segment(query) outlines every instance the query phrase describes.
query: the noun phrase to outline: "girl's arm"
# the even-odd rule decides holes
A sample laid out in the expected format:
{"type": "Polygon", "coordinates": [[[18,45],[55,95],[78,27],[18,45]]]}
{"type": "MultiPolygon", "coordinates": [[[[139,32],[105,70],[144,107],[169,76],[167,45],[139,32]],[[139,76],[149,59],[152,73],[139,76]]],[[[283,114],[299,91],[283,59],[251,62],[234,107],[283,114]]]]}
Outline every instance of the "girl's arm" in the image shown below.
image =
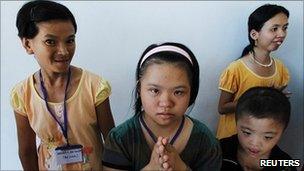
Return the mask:
{"type": "Polygon", "coordinates": [[[106,99],[106,100],[96,107],[97,123],[98,121],[99,128],[102,133],[104,138],[107,137],[108,134],[110,130],[114,127],[115,127],[113,117],[111,111],[109,100],[109,98],[106,99]]]}
{"type": "Polygon", "coordinates": [[[236,107],[237,101],[233,102],[234,94],[230,93],[226,91],[221,90],[221,91],[218,107],[218,112],[221,114],[234,113],[236,109],[236,107]]]}
{"type": "Polygon", "coordinates": [[[38,164],[38,160],[36,144],[36,135],[32,128],[31,128],[27,117],[23,116],[15,111],[15,116],[17,128],[17,132],[19,148],[19,157],[21,161],[23,168],[23,170],[28,171],[39,170],[38,164]]]}

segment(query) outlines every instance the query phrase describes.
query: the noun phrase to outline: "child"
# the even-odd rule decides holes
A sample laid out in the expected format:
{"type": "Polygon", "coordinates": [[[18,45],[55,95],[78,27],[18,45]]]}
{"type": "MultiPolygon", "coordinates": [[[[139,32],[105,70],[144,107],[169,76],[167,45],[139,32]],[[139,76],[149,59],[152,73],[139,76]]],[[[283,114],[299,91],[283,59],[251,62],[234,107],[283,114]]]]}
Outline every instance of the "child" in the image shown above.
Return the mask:
{"type": "Polygon", "coordinates": [[[72,59],[75,51],[75,37],[77,26],[73,14],[64,6],[58,3],[50,1],[32,1],[23,5],[19,11],[17,17],[16,25],[18,29],[18,34],[27,53],[34,56],[40,66],[39,70],[25,80],[19,83],[12,89],[11,96],[11,103],[15,114],[19,147],[19,156],[24,170],[102,170],[101,155],[103,146],[101,133],[106,137],[110,129],[114,127],[114,123],[109,104],[110,87],[107,81],[100,77],[83,69],[70,65],[72,59]],[[37,151],[36,142],[36,135],[40,138],[41,142],[37,151]]]}
{"type": "Polygon", "coordinates": [[[130,119],[119,126],[111,130],[105,142],[105,148],[103,156],[103,165],[105,170],[109,169],[132,170],[199,170],[219,170],[221,163],[221,151],[218,142],[206,126],[197,120],[185,115],[186,110],[194,103],[198,92],[199,82],[199,68],[198,63],[194,55],[188,48],[181,44],[175,43],[165,43],[160,45],[151,45],[145,50],[138,63],[136,73],[136,89],[135,116],[130,119]]]}
{"type": "Polygon", "coordinates": [[[287,31],[289,12],[282,6],[266,4],[258,8],[249,16],[248,25],[248,37],[250,43],[244,50],[241,58],[231,63],[222,73],[219,82],[219,88],[221,92],[218,106],[218,110],[221,115],[219,120],[217,132],[217,138],[222,139],[220,138],[228,137],[236,133],[235,115],[234,114],[237,101],[242,94],[251,87],[260,86],[274,87],[282,91],[287,85],[289,81],[289,74],[287,69],[280,60],[270,57],[270,52],[277,50],[284,40],[287,34],[287,31]]]}
{"type": "Polygon", "coordinates": [[[275,167],[260,167],[260,159],[281,160],[291,160],[290,156],[284,152],[276,145],[280,139],[282,134],[288,125],[290,114],[290,103],[287,97],[280,91],[274,88],[266,87],[253,87],[246,91],[239,99],[236,108],[237,135],[234,135],[228,138],[221,139],[221,145],[223,152],[223,161],[222,170],[227,171],[238,170],[236,171],[249,170],[268,170],[279,171],[296,170],[295,167],[284,167],[279,165],[275,167]]]}

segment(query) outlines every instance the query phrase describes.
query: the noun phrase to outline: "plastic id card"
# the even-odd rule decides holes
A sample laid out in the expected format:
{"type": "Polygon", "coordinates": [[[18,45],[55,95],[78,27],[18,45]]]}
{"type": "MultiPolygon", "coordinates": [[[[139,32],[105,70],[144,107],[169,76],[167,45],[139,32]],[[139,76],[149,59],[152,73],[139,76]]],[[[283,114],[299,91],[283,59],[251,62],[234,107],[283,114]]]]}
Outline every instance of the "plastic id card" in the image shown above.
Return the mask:
{"type": "Polygon", "coordinates": [[[72,163],[82,162],[83,161],[83,157],[82,150],[83,146],[78,144],[76,145],[69,145],[57,147],[55,150],[55,153],[57,164],[60,165],[72,163]]]}

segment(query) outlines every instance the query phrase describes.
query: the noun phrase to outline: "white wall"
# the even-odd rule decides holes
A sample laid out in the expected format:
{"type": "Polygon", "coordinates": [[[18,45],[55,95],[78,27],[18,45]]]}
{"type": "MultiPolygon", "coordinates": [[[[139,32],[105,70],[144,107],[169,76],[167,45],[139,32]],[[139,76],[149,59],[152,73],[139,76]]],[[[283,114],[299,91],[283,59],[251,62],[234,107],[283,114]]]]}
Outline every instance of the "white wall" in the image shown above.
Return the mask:
{"type": "MultiPolygon", "coordinates": [[[[132,91],[134,87],[134,82],[136,63],[144,49],[152,43],[158,43],[166,41],[174,41],[183,43],[191,49],[198,59],[201,71],[201,77],[200,88],[197,101],[191,115],[203,122],[215,133],[218,118],[217,107],[219,92],[217,86],[220,73],[228,64],[239,56],[243,48],[248,44],[247,35],[247,19],[250,13],[259,6],[266,3],[261,1],[235,2],[214,2],[200,1],[184,2],[180,1],[162,2],[141,2],[137,1],[123,2],[79,2],[60,2],[64,4],[75,14],[78,25],[76,53],[72,63],[77,66],[83,67],[103,76],[111,83],[113,92],[110,98],[112,109],[116,123],[119,124],[128,118],[132,116],[132,91]]],[[[37,70],[38,66],[33,57],[26,54],[18,38],[15,23],[16,13],[24,2],[1,2],[1,169],[6,170],[22,169],[17,154],[17,143],[15,122],[13,113],[9,103],[9,92],[13,85],[22,80],[37,70]]],[[[291,74],[291,81],[288,89],[294,93],[291,98],[292,106],[292,114],[290,124],[280,144],[292,157],[299,158],[303,161],[303,25],[303,2],[299,1],[271,1],[275,3],[285,6],[290,12],[288,37],[280,49],[273,54],[279,57],[289,69],[291,74]]]]}

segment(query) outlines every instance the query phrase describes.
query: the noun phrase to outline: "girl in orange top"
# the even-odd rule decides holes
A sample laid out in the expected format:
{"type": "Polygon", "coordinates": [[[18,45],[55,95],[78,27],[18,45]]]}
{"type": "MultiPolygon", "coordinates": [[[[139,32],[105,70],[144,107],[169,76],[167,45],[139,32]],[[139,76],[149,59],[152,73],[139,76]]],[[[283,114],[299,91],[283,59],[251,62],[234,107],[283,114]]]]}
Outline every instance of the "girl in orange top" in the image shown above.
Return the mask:
{"type": "Polygon", "coordinates": [[[19,11],[17,17],[17,22],[18,34],[27,53],[34,56],[41,68],[25,80],[19,83],[12,89],[11,96],[11,103],[14,110],[16,120],[19,149],[19,156],[24,170],[102,170],[101,156],[103,147],[102,136],[106,136],[110,129],[114,127],[114,123],[111,112],[109,102],[109,97],[111,90],[107,81],[100,77],[83,69],[70,65],[75,51],[75,35],[77,30],[77,26],[73,14],[66,7],[58,3],[50,1],[32,1],[23,5],[19,11]],[[38,151],[36,145],[36,135],[40,140],[38,151]]]}
{"type": "Polygon", "coordinates": [[[221,139],[236,134],[236,129],[235,116],[234,114],[238,98],[248,89],[252,87],[260,86],[274,87],[282,91],[286,87],[289,80],[289,75],[288,70],[281,61],[270,56],[270,52],[277,50],[286,37],[287,33],[289,11],[282,6],[267,4],[258,8],[249,16],[248,23],[248,36],[250,44],[244,49],[241,58],[231,63],[223,72],[220,77],[219,84],[219,88],[221,91],[218,107],[220,117],[217,132],[217,138],[221,139]]]}

